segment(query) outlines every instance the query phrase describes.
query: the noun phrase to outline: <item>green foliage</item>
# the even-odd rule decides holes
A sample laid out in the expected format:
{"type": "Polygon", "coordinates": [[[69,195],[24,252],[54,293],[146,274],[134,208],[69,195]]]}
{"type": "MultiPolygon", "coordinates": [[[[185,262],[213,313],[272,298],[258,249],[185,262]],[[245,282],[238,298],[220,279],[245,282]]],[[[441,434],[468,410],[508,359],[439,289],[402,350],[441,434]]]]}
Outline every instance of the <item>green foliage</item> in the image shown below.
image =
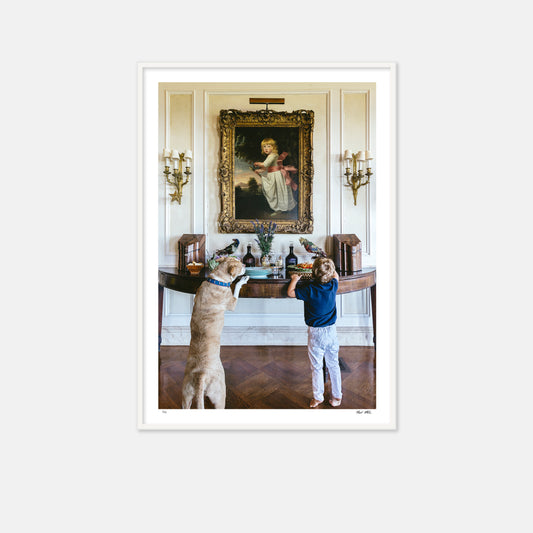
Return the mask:
{"type": "Polygon", "coordinates": [[[259,224],[257,218],[252,224],[257,235],[257,238],[255,239],[259,246],[263,255],[270,253],[274,236],[275,231],[277,227],[276,223],[271,222],[265,227],[264,223],[259,224]]]}
{"type": "Polygon", "coordinates": [[[255,195],[260,194],[259,187],[259,185],[255,177],[251,176],[248,182],[248,191],[251,195],[255,195]]]}

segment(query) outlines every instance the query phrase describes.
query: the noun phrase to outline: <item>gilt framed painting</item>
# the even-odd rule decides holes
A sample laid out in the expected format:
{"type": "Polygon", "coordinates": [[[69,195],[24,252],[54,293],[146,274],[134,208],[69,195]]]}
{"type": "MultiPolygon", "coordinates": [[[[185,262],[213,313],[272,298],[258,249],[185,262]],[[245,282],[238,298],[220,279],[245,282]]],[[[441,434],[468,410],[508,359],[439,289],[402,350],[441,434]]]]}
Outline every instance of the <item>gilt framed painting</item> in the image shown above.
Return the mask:
{"type": "Polygon", "coordinates": [[[313,110],[300,110],[292,112],[279,112],[270,110],[252,111],[230,110],[220,110],[219,123],[221,142],[219,172],[221,207],[219,218],[220,233],[254,233],[253,220],[265,223],[276,221],[278,233],[313,233],[312,198],[313,165],[312,160],[312,136],[314,121],[313,110]]]}

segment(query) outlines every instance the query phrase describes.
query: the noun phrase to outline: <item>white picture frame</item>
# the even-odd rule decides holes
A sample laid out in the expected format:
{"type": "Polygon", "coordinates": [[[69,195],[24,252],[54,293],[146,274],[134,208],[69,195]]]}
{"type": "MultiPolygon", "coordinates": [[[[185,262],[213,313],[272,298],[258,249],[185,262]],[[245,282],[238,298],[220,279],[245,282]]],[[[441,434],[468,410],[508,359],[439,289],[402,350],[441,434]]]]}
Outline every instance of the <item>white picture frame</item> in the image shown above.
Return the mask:
{"type": "Polygon", "coordinates": [[[396,65],[392,63],[138,63],[138,340],[138,429],[144,430],[396,430],[396,229],[396,65]],[[158,410],[158,333],[157,329],[158,297],[156,282],[158,278],[157,220],[158,198],[158,84],[164,82],[255,82],[282,75],[285,81],[313,83],[330,79],[339,82],[370,82],[376,84],[376,151],[379,155],[379,173],[376,177],[377,274],[379,281],[377,296],[377,371],[376,410],[311,410],[158,410]]]}

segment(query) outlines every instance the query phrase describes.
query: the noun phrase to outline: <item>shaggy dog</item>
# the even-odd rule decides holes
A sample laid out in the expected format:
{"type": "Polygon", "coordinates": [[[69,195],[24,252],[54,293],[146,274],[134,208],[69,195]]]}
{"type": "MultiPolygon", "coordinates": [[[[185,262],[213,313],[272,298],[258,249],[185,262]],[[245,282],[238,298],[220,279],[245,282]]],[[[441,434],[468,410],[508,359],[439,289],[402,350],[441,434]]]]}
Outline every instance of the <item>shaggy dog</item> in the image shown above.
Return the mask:
{"type": "Polygon", "coordinates": [[[182,409],[190,409],[194,398],[198,409],[204,409],[204,394],[208,397],[216,409],[224,409],[226,393],[225,378],[224,370],[220,358],[220,338],[224,323],[224,311],[235,309],[241,287],[248,281],[249,276],[243,276],[236,284],[232,295],[229,284],[245,272],[245,266],[237,259],[229,257],[220,260],[218,265],[196,292],[190,325],[191,333],[191,341],[186,365],[183,385],[182,404],[182,409]]]}

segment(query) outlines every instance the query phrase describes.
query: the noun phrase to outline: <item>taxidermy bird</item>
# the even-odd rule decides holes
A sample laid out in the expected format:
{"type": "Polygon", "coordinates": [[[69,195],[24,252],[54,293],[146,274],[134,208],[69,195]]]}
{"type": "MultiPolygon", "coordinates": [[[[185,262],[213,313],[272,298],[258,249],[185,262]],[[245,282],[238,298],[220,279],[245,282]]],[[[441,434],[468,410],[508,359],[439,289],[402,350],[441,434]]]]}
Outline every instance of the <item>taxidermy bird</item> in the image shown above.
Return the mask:
{"type": "Polygon", "coordinates": [[[240,243],[238,239],[233,239],[232,243],[220,250],[217,250],[216,253],[218,255],[230,255],[234,253],[237,249],[240,243]]]}
{"type": "Polygon", "coordinates": [[[309,254],[310,253],[315,254],[315,258],[320,257],[327,257],[327,255],[322,249],[317,246],[312,242],[302,237],[299,240],[309,254]]]}

